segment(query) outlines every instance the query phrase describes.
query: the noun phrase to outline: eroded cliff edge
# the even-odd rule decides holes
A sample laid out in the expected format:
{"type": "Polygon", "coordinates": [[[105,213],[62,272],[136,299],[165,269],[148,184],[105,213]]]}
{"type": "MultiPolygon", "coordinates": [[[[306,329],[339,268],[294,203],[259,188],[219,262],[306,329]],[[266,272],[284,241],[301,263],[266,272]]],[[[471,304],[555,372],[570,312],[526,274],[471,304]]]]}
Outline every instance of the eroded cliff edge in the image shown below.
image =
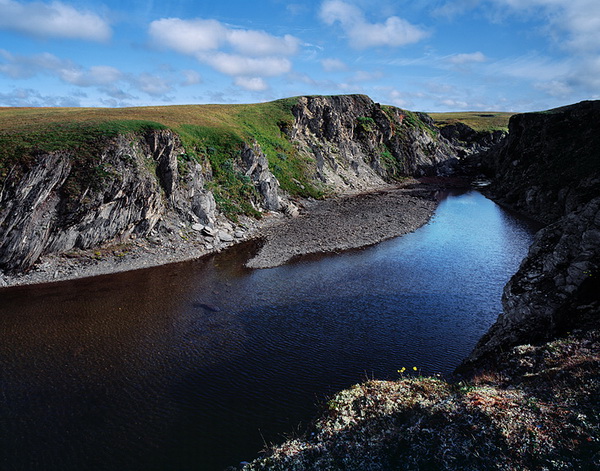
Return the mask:
{"type": "MultiPolygon", "coordinates": [[[[260,217],[265,214],[296,216],[305,199],[369,190],[409,177],[443,172],[443,164],[455,158],[454,148],[443,138],[428,116],[374,103],[370,98],[360,95],[324,97],[300,97],[260,105],[203,108],[198,107],[128,110],[110,110],[110,118],[84,111],[70,111],[63,122],[40,114],[28,121],[20,117],[0,135],[0,271],[12,275],[3,282],[12,283],[19,276],[43,266],[53,256],[47,267],[55,280],[79,276],[76,267],[82,259],[87,265],[101,263],[106,256],[117,257],[122,270],[132,260],[131,251],[139,247],[156,255],[152,260],[158,263],[193,257],[228,246],[255,233],[260,217]],[[151,121],[131,120],[131,112],[155,119],[151,121]]],[[[42,273],[36,281],[46,281],[42,273]]]]}

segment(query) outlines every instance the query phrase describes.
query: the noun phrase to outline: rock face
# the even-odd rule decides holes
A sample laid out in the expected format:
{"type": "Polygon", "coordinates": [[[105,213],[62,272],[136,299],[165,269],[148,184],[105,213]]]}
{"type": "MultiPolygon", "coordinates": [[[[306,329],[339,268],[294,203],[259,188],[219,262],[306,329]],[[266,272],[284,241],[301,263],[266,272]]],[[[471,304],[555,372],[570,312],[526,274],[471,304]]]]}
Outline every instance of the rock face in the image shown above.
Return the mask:
{"type": "Polygon", "coordinates": [[[511,118],[509,139],[494,157],[493,166],[496,170],[494,196],[501,201],[550,224],[539,232],[520,268],[505,287],[502,300],[503,312],[489,331],[478,344],[467,363],[477,362],[520,343],[547,341],[576,328],[598,327],[600,320],[600,202],[600,136],[597,132],[597,124],[600,120],[600,102],[586,102],[543,113],[517,115],[511,118]]]}
{"type": "Polygon", "coordinates": [[[374,187],[399,176],[418,176],[435,173],[438,165],[456,156],[453,147],[441,137],[431,118],[424,114],[407,112],[394,107],[383,107],[364,95],[300,97],[293,109],[295,123],[288,132],[291,139],[306,153],[314,157],[316,164],[316,179],[337,189],[374,187]]]}
{"type": "Polygon", "coordinates": [[[64,252],[75,248],[88,249],[113,239],[125,240],[131,235],[146,236],[162,217],[194,222],[209,222],[215,218],[215,203],[211,193],[205,189],[202,170],[199,164],[191,163],[186,166],[186,176],[180,176],[178,170],[178,156],[183,153],[178,137],[170,131],[154,131],[144,136],[118,136],[105,144],[102,152],[82,177],[72,165],[72,155],[62,152],[40,155],[22,179],[7,177],[0,198],[0,268],[8,272],[27,270],[45,253],[64,252]]]}
{"type": "MultiPolygon", "coordinates": [[[[188,156],[176,132],[166,129],[147,130],[108,137],[93,147],[93,155],[78,156],[75,150],[33,154],[20,171],[6,176],[0,191],[0,270],[10,273],[26,271],[45,254],[66,252],[72,249],[88,249],[112,242],[122,242],[134,237],[145,237],[156,228],[171,234],[179,233],[182,227],[201,226],[214,227],[219,214],[214,195],[206,185],[214,177],[210,159],[188,156]]],[[[444,165],[456,157],[453,147],[442,137],[430,118],[426,115],[378,105],[365,95],[330,97],[300,97],[292,109],[293,121],[280,127],[309,171],[308,180],[326,194],[374,188],[406,176],[418,176],[443,171],[444,165]]],[[[256,142],[247,143],[230,159],[233,163],[231,175],[244,184],[252,182],[256,191],[246,194],[248,206],[256,210],[279,211],[291,217],[298,216],[298,208],[281,188],[269,165],[267,156],[256,142]]],[[[220,189],[219,198],[227,198],[227,190],[220,189]]]]}
{"type": "Polygon", "coordinates": [[[456,147],[460,149],[461,156],[484,152],[497,145],[505,138],[507,134],[501,131],[485,132],[478,132],[466,124],[460,122],[442,127],[440,131],[441,135],[456,147]]]}
{"type": "Polygon", "coordinates": [[[265,209],[269,210],[278,211],[282,208],[279,195],[279,183],[276,178],[270,170],[267,158],[256,142],[252,147],[246,145],[242,151],[241,157],[245,168],[245,175],[251,178],[263,200],[262,203],[265,209]]]}
{"type": "Polygon", "coordinates": [[[587,101],[581,103],[543,112],[516,115],[510,118],[508,136],[501,148],[491,156],[490,163],[494,173],[493,195],[501,202],[546,223],[551,223],[573,211],[600,193],[600,134],[597,129],[600,118],[600,101],[587,101]]]}

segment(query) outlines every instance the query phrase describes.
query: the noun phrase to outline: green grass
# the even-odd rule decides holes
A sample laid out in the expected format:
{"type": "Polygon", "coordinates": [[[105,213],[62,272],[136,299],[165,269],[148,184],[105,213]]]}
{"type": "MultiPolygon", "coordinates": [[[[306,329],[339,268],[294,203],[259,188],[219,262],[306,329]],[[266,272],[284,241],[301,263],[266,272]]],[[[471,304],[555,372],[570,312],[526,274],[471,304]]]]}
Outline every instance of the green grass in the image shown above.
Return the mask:
{"type": "Polygon", "coordinates": [[[442,127],[460,122],[467,125],[476,131],[480,132],[503,131],[508,131],[508,123],[511,116],[516,113],[504,112],[451,112],[447,113],[428,113],[434,120],[435,124],[439,127],[442,127]]]}
{"type": "Polygon", "coordinates": [[[186,154],[181,157],[180,168],[185,169],[185,160],[209,161],[213,171],[214,180],[210,183],[220,208],[232,216],[237,213],[257,214],[248,202],[248,196],[255,196],[253,185],[239,170],[240,153],[245,143],[257,142],[267,157],[271,170],[278,179],[282,188],[293,195],[321,198],[323,193],[312,184],[311,176],[314,172],[314,161],[299,153],[285,133],[294,122],[292,109],[298,98],[290,98],[267,103],[236,105],[194,105],[121,108],[0,108],[0,187],[9,173],[24,173],[42,153],[65,150],[72,154],[77,175],[70,184],[74,192],[90,180],[101,181],[107,170],[97,167],[97,157],[106,142],[118,134],[141,133],[151,129],[170,129],[180,135],[186,154]]]}

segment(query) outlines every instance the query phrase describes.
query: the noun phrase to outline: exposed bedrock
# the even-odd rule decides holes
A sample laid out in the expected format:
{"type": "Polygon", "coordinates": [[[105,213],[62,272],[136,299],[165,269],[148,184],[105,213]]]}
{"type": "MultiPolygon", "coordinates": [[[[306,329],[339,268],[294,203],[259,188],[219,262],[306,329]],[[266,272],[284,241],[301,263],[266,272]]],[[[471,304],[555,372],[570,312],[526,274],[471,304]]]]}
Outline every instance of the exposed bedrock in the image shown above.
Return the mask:
{"type": "Polygon", "coordinates": [[[494,354],[519,344],[547,341],[575,329],[597,328],[600,321],[600,135],[597,131],[600,120],[600,102],[585,102],[545,112],[516,115],[510,119],[509,136],[504,145],[492,157],[492,166],[495,170],[495,180],[492,191],[496,199],[548,224],[537,235],[519,269],[506,286],[502,298],[503,312],[489,331],[479,342],[466,364],[472,364],[493,358],[494,354]]]}

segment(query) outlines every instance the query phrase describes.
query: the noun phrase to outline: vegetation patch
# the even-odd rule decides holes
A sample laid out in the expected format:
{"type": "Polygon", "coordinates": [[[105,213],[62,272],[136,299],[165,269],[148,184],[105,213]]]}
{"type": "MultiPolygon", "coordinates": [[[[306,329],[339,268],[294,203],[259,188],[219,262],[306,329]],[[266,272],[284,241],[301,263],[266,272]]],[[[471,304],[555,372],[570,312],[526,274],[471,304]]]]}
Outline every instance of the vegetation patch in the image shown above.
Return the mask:
{"type": "Polygon", "coordinates": [[[459,123],[465,124],[478,132],[488,132],[499,131],[508,132],[508,125],[510,117],[515,113],[505,112],[451,112],[447,113],[428,113],[438,127],[443,127],[459,123]]]}
{"type": "Polygon", "coordinates": [[[199,105],[103,109],[99,108],[4,108],[0,112],[0,189],[9,174],[15,179],[24,174],[34,165],[40,155],[50,152],[67,151],[74,167],[64,190],[74,197],[90,185],[100,185],[112,176],[119,176],[98,159],[107,142],[118,134],[139,133],[157,129],[170,129],[179,134],[186,153],[179,157],[178,168],[184,175],[189,161],[209,162],[214,176],[210,186],[221,209],[230,217],[243,213],[254,215],[259,214],[248,201],[257,197],[256,192],[250,180],[239,171],[239,157],[244,142],[250,144],[257,142],[267,157],[271,170],[279,181],[282,189],[295,196],[321,198],[324,193],[312,183],[314,162],[291,143],[287,134],[294,121],[292,110],[298,98],[289,98],[268,103],[241,105],[199,105]]]}
{"type": "Polygon", "coordinates": [[[377,470],[402,469],[411,470],[428,469],[455,471],[468,469],[527,470],[597,469],[600,465],[600,413],[597,406],[597,398],[600,391],[600,332],[577,332],[569,337],[538,346],[524,345],[499,356],[496,369],[480,372],[468,381],[453,383],[436,378],[402,375],[397,381],[367,381],[337,394],[324,405],[322,415],[308,430],[305,435],[271,448],[265,456],[245,466],[243,470],[337,470],[360,469],[377,470]]]}
{"type": "Polygon", "coordinates": [[[33,166],[41,155],[53,152],[62,151],[69,153],[72,164],[72,170],[63,188],[69,199],[75,199],[88,187],[95,189],[101,188],[107,179],[120,177],[108,164],[101,161],[100,156],[109,140],[120,134],[140,133],[155,129],[164,129],[163,125],[155,122],[140,120],[126,121],[86,122],[41,122],[23,123],[0,132],[0,187],[4,184],[5,179],[10,175],[13,179],[18,179],[33,166]]]}

